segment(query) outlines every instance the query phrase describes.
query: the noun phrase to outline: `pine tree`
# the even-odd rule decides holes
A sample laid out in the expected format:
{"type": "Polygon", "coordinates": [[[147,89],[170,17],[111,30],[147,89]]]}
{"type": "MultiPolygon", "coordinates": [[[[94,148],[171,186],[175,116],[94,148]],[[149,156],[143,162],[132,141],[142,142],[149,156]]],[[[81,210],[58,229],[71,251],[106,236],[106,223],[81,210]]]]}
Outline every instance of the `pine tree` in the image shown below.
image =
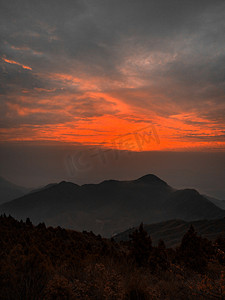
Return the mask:
{"type": "Polygon", "coordinates": [[[26,225],[31,226],[32,226],[32,221],[31,223],[30,218],[27,218],[26,221],[26,225]]]}
{"type": "Polygon", "coordinates": [[[141,223],[139,227],[139,229],[137,229],[131,234],[129,236],[131,240],[131,254],[138,266],[145,266],[148,262],[149,257],[152,250],[152,242],[151,238],[145,230],[144,231],[143,223],[141,223]]]}
{"type": "Polygon", "coordinates": [[[183,262],[186,266],[192,269],[201,273],[205,271],[207,267],[208,260],[207,259],[207,254],[204,250],[204,239],[203,239],[199,236],[197,234],[193,226],[191,225],[188,231],[183,237],[180,247],[178,249],[178,254],[179,260],[183,262]]]}

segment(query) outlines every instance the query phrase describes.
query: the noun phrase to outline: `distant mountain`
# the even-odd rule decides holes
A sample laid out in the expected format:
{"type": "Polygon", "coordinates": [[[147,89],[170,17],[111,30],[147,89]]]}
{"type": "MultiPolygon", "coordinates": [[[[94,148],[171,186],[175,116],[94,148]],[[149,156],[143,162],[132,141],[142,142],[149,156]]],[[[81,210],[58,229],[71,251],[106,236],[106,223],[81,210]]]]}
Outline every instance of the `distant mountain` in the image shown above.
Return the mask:
{"type": "Polygon", "coordinates": [[[20,197],[24,195],[30,191],[30,189],[24,187],[18,186],[12,183],[4,178],[0,176],[0,204],[14,199],[20,197]]]}
{"type": "Polygon", "coordinates": [[[104,236],[110,236],[126,229],[137,225],[141,222],[148,223],[158,222],[176,218],[187,220],[210,219],[221,218],[225,216],[225,211],[219,208],[195,190],[188,189],[184,190],[175,190],[157,176],[151,174],[132,181],[124,181],[108,180],[98,184],[87,184],[80,186],[73,183],[63,181],[57,185],[53,185],[44,189],[24,196],[0,206],[0,213],[10,214],[18,219],[29,217],[35,224],[44,221],[47,225],[58,226],[80,230],[91,230],[104,236]]]}
{"type": "Polygon", "coordinates": [[[52,183],[48,184],[45,186],[34,189],[31,189],[29,193],[35,193],[41,191],[42,191],[51,187],[57,185],[57,183],[52,183]]]}
{"type": "MultiPolygon", "coordinates": [[[[167,247],[174,247],[180,244],[182,238],[187,231],[191,225],[193,225],[198,234],[210,240],[215,240],[218,236],[225,237],[225,218],[220,219],[212,220],[201,220],[197,221],[187,222],[180,220],[171,220],[163,222],[148,225],[144,225],[144,228],[148,233],[151,237],[154,245],[156,245],[161,238],[164,241],[167,247]]],[[[125,231],[114,236],[115,241],[125,241],[129,240],[129,235],[137,228],[133,228],[125,231]]]]}
{"type": "Polygon", "coordinates": [[[205,195],[203,196],[205,197],[217,206],[223,209],[224,211],[225,209],[225,200],[220,200],[213,197],[212,197],[205,195]]]}

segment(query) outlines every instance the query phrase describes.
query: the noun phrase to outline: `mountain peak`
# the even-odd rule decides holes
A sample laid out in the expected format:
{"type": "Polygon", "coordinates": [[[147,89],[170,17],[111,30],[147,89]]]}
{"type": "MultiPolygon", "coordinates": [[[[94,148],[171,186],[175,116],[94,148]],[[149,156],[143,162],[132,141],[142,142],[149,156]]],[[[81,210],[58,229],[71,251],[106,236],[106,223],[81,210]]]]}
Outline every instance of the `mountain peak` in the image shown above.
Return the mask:
{"type": "Polygon", "coordinates": [[[102,185],[110,185],[119,183],[119,181],[111,179],[109,180],[105,180],[100,183],[102,185]]]}
{"type": "Polygon", "coordinates": [[[62,181],[58,183],[57,186],[64,187],[70,187],[68,186],[74,187],[78,187],[80,186],[72,182],[66,181],[62,181]]]}
{"type": "Polygon", "coordinates": [[[166,184],[166,182],[165,182],[155,175],[153,174],[147,174],[137,179],[136,181],[146,183],[146,184],[157,183],[166,184]]]}

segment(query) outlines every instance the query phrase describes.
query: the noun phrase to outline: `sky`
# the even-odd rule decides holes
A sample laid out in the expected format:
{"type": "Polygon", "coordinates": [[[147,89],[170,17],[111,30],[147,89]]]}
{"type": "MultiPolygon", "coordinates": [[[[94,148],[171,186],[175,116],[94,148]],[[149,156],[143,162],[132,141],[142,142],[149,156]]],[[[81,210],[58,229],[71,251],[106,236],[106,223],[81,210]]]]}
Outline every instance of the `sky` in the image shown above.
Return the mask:
{"type": "Polygon", "coordinates": [[[97,147],[81,146],[80,147],[64,143],[46,144],[26,143],[13,142],[15,143],[8,143],[0,144],[0,175],[12,182],[22,186],[33,188],[44,186],[50,183],[57,183],[63,180],[73,182],[80,185],[90,183],[99,183],[105,180],[113,179],[118,180],[133,180],[141,177],[147,174],[154,174],[175,188],[192,188],[197,189],[200,193],[225,200],[225,153],[221,151],[220,152],[164,151],[120,151],[112,149],[101,149],[97,147]]]}
{"type": "MultiPolygon", "coordinates": [[[[0,1],[0,136],[2,151],[10,146],[16,156],[16,145],[21,144],[26,150],[26,145],[36,145],[35,152],[41,144],[46,149],[47,145],[69,147],[73,145],[76,149],[102,149],[151,153],[151,151],[202,152],[225,153],[225,11],[225,0],[128,0],[44,0],[0,1]]],[[[0,173],[6,172],[2,167],[0,173]]]]}

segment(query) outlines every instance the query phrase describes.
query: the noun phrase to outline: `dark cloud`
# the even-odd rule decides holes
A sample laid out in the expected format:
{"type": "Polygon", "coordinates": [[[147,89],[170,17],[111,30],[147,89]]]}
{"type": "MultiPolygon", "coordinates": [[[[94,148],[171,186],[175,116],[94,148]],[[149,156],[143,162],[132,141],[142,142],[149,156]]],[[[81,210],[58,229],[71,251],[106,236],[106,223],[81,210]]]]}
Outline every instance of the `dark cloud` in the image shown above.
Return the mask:
{"type": "Polygon", "coordinates": [[[189,140],[196,141],[196,140],[199,141],[199,140],[207,142],[209,141],[211,142],[215,142],[224,141],[225,135],[225,134],[217,135],[213,136],[215,135],[208,135],[204,134],[206,135],[194,134],[188,134],[190,135],[185,135],[183,136],[184,138],[189,140]]]}
{"type": "MultiPolygon", "coordinates": [[[[215,39],[214,30],[218,37],[222,36],[223,28],[218,28],[219,16],[223,15],[222,10],[224,6],[223,1],[161,1],[149,1],[145,0],[139,1],[87,1],[27,1],[22,0],[19,4],[15,1],[1,1],[1,21],[3,25],[1,35],[4,41],[11,45],[18,47],[27,47],[48,56],[45,62],[47,67],[53,67],[51,59],[60,59],[54,69],[61,69],[65,63],[68,68],[71,58],[76,66],[76,60],[82,61],[86,67],[85,72],[94,68],[104,72],[116,71],[120,62],[130,53],[140,49],[149,52],[159,51],[163,53],[169,53],[185,49],[181,49],[185,44],[187,39],[196,39],[193,45],[190,41],[189,48],[194,48],[192,52],[198,49],[198,43],[197,39],[205,37],[204,41],[209,45],[214,41],[213,45],[224,43],[215,39]],[[213,32],[206,34],[204,25],[210,27],[213,32]],[[130,46],[137,46],[137,49],[131,49],[130,46]],[[213,25],[208,23],[214,21],[213,25]]],[[[44,57],[36,61],[28,58],[26,52],[26,59],[36,66],[43,61],[44,57]]],[[[225,24],[220,19],[220,23],[225,24]]]]}

